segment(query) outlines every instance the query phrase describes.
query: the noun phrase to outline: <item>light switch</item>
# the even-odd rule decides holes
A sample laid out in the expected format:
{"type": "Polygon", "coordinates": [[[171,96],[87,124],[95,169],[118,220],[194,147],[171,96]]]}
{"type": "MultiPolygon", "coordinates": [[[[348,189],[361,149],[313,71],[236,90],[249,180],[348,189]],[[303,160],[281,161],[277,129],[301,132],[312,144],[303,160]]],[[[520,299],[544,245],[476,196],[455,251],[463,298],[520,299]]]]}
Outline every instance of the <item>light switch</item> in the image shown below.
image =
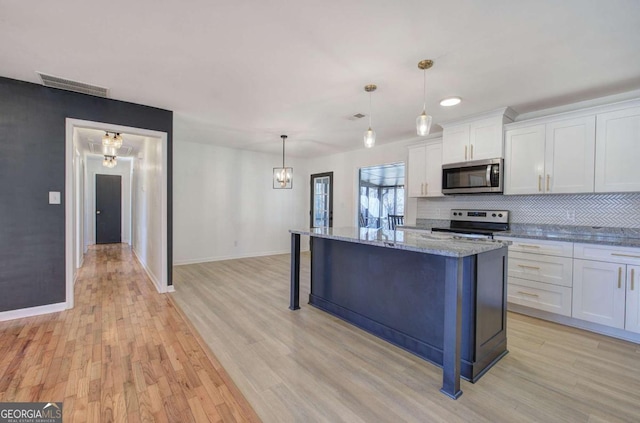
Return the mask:
{"type": "Polygon", "coordinates": [[[49,204],[61,204],[61,197],[60,192],[54,192],[50,191],[49,194],[49,204]]]}

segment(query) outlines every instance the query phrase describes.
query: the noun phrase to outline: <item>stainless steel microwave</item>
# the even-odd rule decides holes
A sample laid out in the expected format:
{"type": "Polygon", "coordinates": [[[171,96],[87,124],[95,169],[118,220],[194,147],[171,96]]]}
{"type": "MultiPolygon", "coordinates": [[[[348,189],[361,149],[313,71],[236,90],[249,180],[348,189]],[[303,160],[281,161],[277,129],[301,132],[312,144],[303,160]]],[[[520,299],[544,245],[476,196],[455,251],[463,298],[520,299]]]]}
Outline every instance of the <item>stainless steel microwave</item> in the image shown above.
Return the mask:
{"type": "Polygon", "coordinates": [[[442,194],[465,194],[488,193],[503,193],[503,159],[490,159],[486,160],[470,161],[458,163],[446,164],[442,166],[442,194]]]}

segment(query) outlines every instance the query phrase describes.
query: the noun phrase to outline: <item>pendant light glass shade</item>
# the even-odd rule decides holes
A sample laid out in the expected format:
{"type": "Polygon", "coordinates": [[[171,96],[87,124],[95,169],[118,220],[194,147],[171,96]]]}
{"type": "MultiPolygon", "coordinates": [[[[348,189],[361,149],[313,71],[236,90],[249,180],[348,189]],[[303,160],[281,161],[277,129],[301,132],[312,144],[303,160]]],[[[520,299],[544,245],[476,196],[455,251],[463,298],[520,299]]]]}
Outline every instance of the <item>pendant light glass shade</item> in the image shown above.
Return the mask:
{"type": "Polygon", "coordinates": [[[432,116],[426,114],[425,110],[421,115],[416,118],[416,124],[417,134],[421,136],[425,136],[429,134],[432,121],[432,116]]]}
{"type": "Polygon", "coordinates": [[[366,148],[370,148],[374,147],[375,143],[376,136],[375,131],[373,131],[369,126],[369,128],[364,134],[364,145],[366,148]]]}
{"type": "Polygon", "coordinates": [[[426,113],[426,70],[432,67],[434,61],[430,60],[423,60],[418,63],[418,68],[423,70],[424,77],[423,92],[423,109],[422,114],[417,117],[416,122],[416,127],[417,135],[421,136],[425,136],[429,134],[431,126],[432,121],[432,117],[426,113]]]}
{"type": "Polygon", "coordinates": [[[365,91],[369,93],[370,106],[369,109],[369,128],[365,131],[363,141],[364,139],[364,144],[365,148],[370,148],[374,147],[376,139],[376,135],[372,128],[372,123],[371,125],[372,120],[371,93],[377,89],[377,86],[374,84],[369,84],[364,87],[365,91]]]}

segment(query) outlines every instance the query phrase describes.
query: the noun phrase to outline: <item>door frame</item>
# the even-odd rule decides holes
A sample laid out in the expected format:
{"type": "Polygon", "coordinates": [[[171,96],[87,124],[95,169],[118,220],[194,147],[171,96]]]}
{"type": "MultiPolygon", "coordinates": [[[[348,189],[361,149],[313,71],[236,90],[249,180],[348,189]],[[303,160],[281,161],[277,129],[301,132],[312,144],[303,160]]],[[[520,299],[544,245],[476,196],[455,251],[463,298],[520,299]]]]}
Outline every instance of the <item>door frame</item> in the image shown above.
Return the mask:
{"type": "Polygon", "coordinates": [[[100,122],[69,118],[65,118],[65,196],[64,200],[65,208],[65,274],[66,296],[66,309],[74,308],[74,285],[77,273],[74,267],[74,229],[79,222],[74,212],[74,168],[73,164],[74,154],[74,128],[86,128],[112,132],[127,133],[160,139],[162,144],[162,182],[160,191],[161,199],[161,245],[162,257],[160,281],[155,288],[161,293],[174,291],[173,286],[169,284],[169,262],[171,255],[171,249],[169,243],[169,232],[172,220],[170,214],[170,174],[169,167],[168,134],[164,132],[100,122]]]}
{"type": "Polygon", "coordinates": [[[321,177],[329,177],[330,182],[329,203],[329,227],[333,227],[333,171],[328,172],[318,173],[310,175],[310,204],[309,227],[313,229],[313,222],[314,200],[314,188],[313,184],[314,178],[321,177]]]}

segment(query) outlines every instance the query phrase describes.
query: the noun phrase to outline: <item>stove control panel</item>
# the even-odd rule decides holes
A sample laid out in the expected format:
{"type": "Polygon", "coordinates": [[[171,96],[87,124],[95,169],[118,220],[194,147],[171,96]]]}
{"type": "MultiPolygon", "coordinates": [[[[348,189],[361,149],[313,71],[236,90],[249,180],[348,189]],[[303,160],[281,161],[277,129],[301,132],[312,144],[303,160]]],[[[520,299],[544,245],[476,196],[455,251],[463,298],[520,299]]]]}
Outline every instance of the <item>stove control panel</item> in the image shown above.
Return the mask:
{"type": "Polygon", "coordinates": [[[480,210],[458,209],[452,209],[450,213],[450,219],[453,221],[476,222],[497,223],[509,223],[509,212],[504,210],[480,210]]]}

